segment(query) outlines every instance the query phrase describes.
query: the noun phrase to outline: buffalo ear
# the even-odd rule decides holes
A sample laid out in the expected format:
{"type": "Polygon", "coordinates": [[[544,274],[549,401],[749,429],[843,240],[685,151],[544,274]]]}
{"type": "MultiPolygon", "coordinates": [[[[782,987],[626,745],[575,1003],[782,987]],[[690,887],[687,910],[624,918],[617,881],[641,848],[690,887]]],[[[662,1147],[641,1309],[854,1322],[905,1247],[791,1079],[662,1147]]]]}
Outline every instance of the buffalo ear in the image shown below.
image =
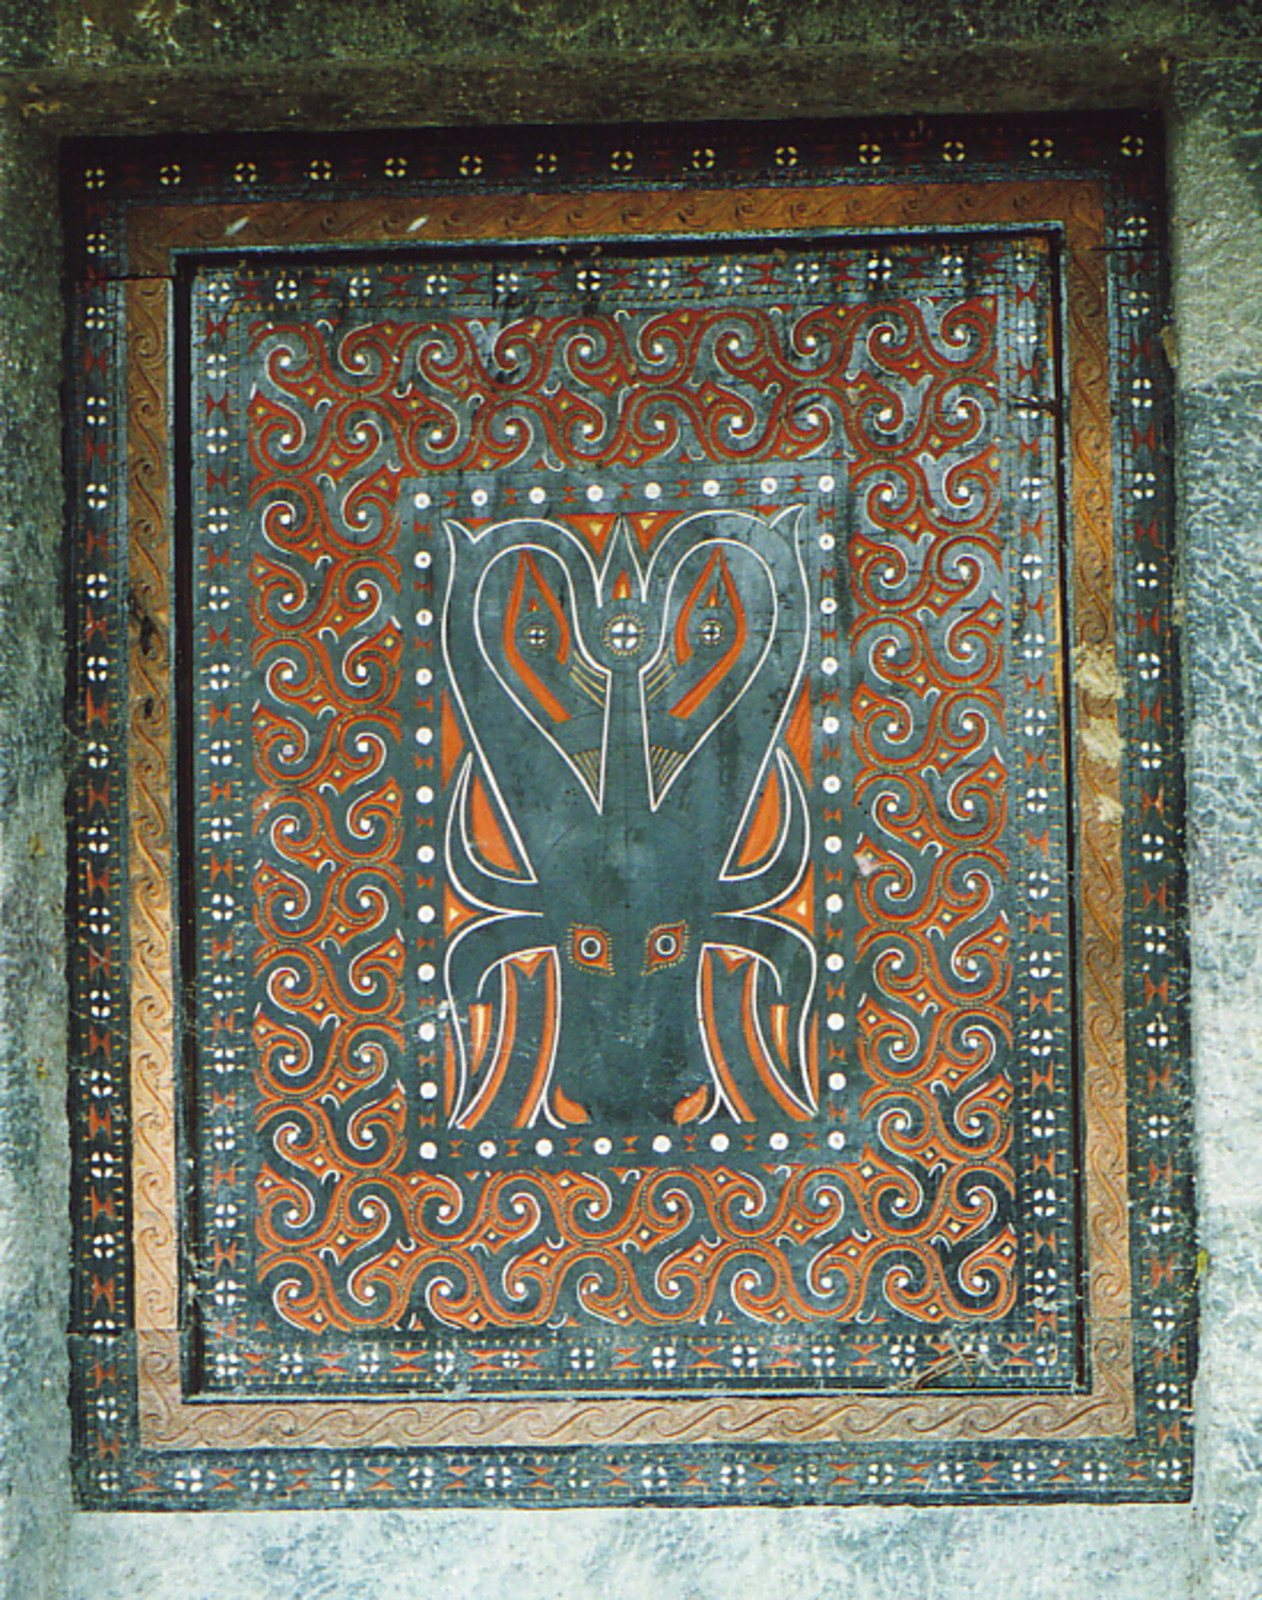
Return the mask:
{"type": "Polygon", "coordinates": [[[549,551],[524,545],[504,551],[487,566],[475,603],[474,624],[478,648],[500,688],[513,706],[569,767],[599,812],[603,804],[609,673],[592,659],[584,642],[572,575],[566,562],[549,551]]]}
{"type": "Polygon", "coordinates": [[[484,768],[491,776],[511,818],[530,832],[530,817],[547,815],[564,792],[600,811],[605,794],[610,674],[593,660],[583,638],[583,621],[595,616],[595,575],[589,558],[569,530],[541,519],[519,518],[474,533],[459,523],[446,522],[449,573],[443,605],[442,636],[446,670],[484,768]]]}
{"type": "MultiPolygon", "coordinates": [[[[722,770],[722,791],[744,807],[779,731],[804,668],[808,608],[805,576],[798,547],[799,513],[791,511],[770,522],[748,513],[713,513],[690,518],[667,538],[665,567],[655,561],[655,575],[663,601],[659,647],[640,675],[646,758],[652,808],[659,809],[675,785],[705,751],[708,764],[722,770]]],[[[703,782],[689,786],[704,792],[711,786],[703,782]]]]}

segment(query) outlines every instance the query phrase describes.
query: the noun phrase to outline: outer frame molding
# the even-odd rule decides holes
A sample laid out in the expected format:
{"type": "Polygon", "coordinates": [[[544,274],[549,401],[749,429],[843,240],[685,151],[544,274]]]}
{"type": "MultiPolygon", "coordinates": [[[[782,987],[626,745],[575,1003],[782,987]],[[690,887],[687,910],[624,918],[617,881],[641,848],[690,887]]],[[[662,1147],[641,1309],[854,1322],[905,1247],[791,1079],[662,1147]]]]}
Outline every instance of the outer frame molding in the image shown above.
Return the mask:
{"type": "Polygon", "coordinates": [[[219,1504],[215,1491],[252,1504],[467,1498],[570,1504],[621,1498],[684,1501],[1040,1496],[1173,1498],[1185,1494],[1190,1240],[1182,1081],[1169,1049],[1180,1025],[1178,794],[1161,460],[1157,325],[1162,295],[1149,125],[1044,123],[759,130],[757,150],[726,130],[593,134],[590,143],[610,146],[607,180],[569,171],[560,155],[520,194],[509,179],[491,193],[467,188],[527,147],[525,134],[450,149],[450,139],[338,143],[336,166],[322,153],[253,142],[249,154],[77,148],[67,159],[67,189],[81,222],[75,335],[86,452],[71,550],[79,582],[74,700],[86,754],[78,801],[79,1180],[81,1494],[91,1504],[219,1504]],[[1046,227],[1064,242],[1072,708],[1079,863],[1081,1194],[1088,1264],[1084,1293],[1086,1383],[1081,1392],[1012,1396],[963,1391],[685,1399],[311,1400],[230,1402],[183,1398],[179,1318],[177,1026],[171,876],[173,434],[171,275],[184,255],[353,244],[728,236],[1020,227],[1046,227]],[[618,159],[633,163],[639,137],[667,176],[659,186],[636,189],[618,159]],[[131,639],[122,691],[122,616],[109,581],[125,558],[131,639]],[[272,160],[274,198],[238,204],[272,160]],[[194,169],[204,176],[187,205],[167,202],[194,169]],[[398,199],[409,161],[432,174],[398,199]],[[108,868],[126,853],[129,891],[108,868]],[[100,1257],[103,1217],[114,1248],[100,1257]],[[119,1405],[135,1395],[134,1424],[119,1405]]]}

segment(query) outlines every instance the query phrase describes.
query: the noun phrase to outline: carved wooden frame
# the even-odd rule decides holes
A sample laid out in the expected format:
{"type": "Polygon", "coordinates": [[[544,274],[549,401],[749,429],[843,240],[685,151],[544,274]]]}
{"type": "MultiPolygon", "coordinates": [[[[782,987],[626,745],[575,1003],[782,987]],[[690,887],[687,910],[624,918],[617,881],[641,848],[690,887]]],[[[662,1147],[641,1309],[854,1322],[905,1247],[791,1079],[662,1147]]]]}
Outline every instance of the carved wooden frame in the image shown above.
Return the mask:
{"type": "MultiPolygon", "coordinates": [[[[1183,1493],[1187,1477],[1164,1478],[1154,1465],[1181,1424],[1135,1396],[1153,1374],[1136,1370],[1132,1164],[1135,1061],[1128,1062],[1124,927],[1128,913],[1127,809],[1115,584],[1119,487],[1110,400],[1124,355],[1110,326],[1109,295],[1119,293],[1113,180],[1090,174],[1043,176],[1036,171],[1007,179],[806,182],[769,185],[306,199],[129,204],[124,208],[128,270],[122,287],[128,576],[132,610],[126,717],[131,1142],[136,1418],[134,1474],[127,1492],[83,1488],[94,1503],[176,1503],[171,1476],[207,1452],[272,1461],[296,1450],[546,1450],[586,1447],[635,1459],[635,1449],[708,1445],[824,1445],[837,1499],[858,1495],[850,1447],[985,1440],[997,1459],[1017,1440],[1093,1446],[1149,1463],[1126,1490],[1070,1467],[1046,1477],[1047,1493],[1183,1493]],[[1080,1393],[821,1393],[805,1396],[547,1398],[230,1401],[185,1396],[182,1378],[177,1173],[177,1018],[171,864],[172,655],[172,301],[174,266],[184,253],[359,244],[756,235],[768,239],[815,230],[945,230],[1021,226],[1052,231],[1063,241],[1072,577],[1070,661],[1080,887],[1081,1085],[1084,1121],[1082,1193],[1090,1261],[1085,1308],[1089,1383],[1080,1393]],[[144,1463],[170,1461],[166,1479],[144,1463]]],[[[971,1493],[1023,1493],[1024,1482],[998,1476],[991,1461],[971,1493]]],[[[1188,1371],[1173,1345],[1166,1376],[1188,1371]]]]}

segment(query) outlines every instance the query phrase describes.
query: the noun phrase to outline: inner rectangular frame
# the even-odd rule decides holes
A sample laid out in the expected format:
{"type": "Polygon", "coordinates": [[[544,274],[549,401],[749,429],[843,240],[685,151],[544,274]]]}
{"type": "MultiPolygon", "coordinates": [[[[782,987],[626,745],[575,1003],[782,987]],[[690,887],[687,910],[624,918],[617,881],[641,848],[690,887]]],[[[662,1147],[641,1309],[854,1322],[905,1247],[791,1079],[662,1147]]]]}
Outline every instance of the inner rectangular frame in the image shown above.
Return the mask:
{"type": "MultiPolygon", "coordinates": [[[[388,346],[418,325],[426,330],[422,344],[453,319],[457,328],[492,324],[500,316],[494,301],[483,302],[501,274],[519,275],[532,317],[560,315],[568,320],[575,310],[571,291],[551,288],[566,259],[539,245],[510,255],[486,247],[408,257],[357,254],[351,262],[291,255],[250,256],[237,269],[218,260],[192,270],[189,357],[176,365],[191,372],[191,419],[180,422],[194,444],[187,490],[192,508],[192,527],[180,529],[178,547],[188,544],[193,570],[178,605],[183,657],[190,665],[180,681],[193,690],[194,705],[176,721],[181,770],[194,775],[184,792],[191,798],[180,810],[186,828],[191,813],[209,830],[191,850],[182,844],[181,901],[202,922],[198,941],[207,960],[184,958],[185,990],[198,1001],[192,1026],[185,1031],[194,1082],[186,1091],[191,1151],[232,1147],[234,1167],[243,1158],[246,1178],[238,1170],[226,1188],[215,1174],[185,1218],[191,1324],[185,1335],[186,1356],[196,1367],[187,1373],[186,1393],[229,1400],[300,1391],[304,1384],[342,1394],[650,1391],[772,1393],[826,1388],[869,1392],[937,1380],[952,1389],[1006,1389],[1034,1393],[1079,1386],[1075,1357],[1080,1353],[1076,1228],[1059,1218],[1075,1165],[1072,1066],[1065,1034],[1071,1006],[1062,929],[1065,929],[1069,866],[1063,857],[1064,788],[1059,497],[1049,496],[1058,457],[1059,359],[1050,358],[1056,340],[1049,294],[1060,281],[1048,235],[991,231],[914,238],[896,245],[890,236],[843,243],[813,236],[809,243],[778,245],[771,253],[744,245],[735,254],[726,240],[703,250],[696,244],[656,244],[633,252],[607,242],[600,257],[600,272],[619,286],[598,314],[634,320],[625,325],[631,351],[640,349],[648,327],[690,327],[698,305],[713,335],[733,315],[732,327],[761,326],[779,354],[785,382],[833,386],[837,432],[823,452],[772,454],[753,470],[747,459],[723,465],[716,440],[712,471],[703,491],[698,482],[677,484],[676,477],[692,478],[673,448],[656,459],[656,464],[629,469],[613,445],[613,457],[601,465],[566,465],[544,472],[552,493],[523,465],[523,455],[502,479],[498,472],[448,475],[432,466],[411,425],[370,463],[361,463],[351,481],[362,486],[405,456],[421,477],[414,481],[423,491],[415,513],[409,488],[384,524],[369,538],[372,554],[342,543],[335,532],[328,552],[318,552],[299,536],[292,545],[283,524],[261,539],[252,506],[262,514],[278,499],[302,496],[331,469],[336,477],[347,404],[354,409],[368,399],[350,374],[334,378],[322,396],[296,375],[257,364],[246,353],[258,338],[270,347],[269,327],[274,323],[282,348],[290,347],[290,326],[322,370],[327,354],[321,356],[323,328],[336,347],[373,348],[378,335],[388,346]],[[325,776],[334,728],[339,740],[352,730],[335,703],[355,686],[344,682],[333,663],[321,664],[317,639],[313,679],[298,675],[333,714],[326,724],[323,711],[310,723],[313,704],[297,682],[289,688],[271,684],[269,673],[246,667],[242,640],[252,638],[251,653],[279,649],[288,661],[285,612],[259,597],[265,612],[251,620],[254,610],[244,599],[250,561],[260,559],[270,574],[264,593],[276,597],[275,582],[284,575],[273,564],[278,557],[286,570],[296,562],[296,582],[324,595],[319,614],[333,592],[343,592],[351,567],[371,583],[379,565],[385,583],[377,619],[341,638],[341,651],[397,628],[401,685],[387,694],[388,673],[370,699],[377,710],[358,707],[376,725],[399,718],[402,749],[412,749],[410,695],[399,696],[418,661],[437,669],[439,683],[447,670],[424,636],[435,624],[431,613],[411,619],[409,606],[397,604],[408,591],[410,543],[435,540],[435,516],[480,519],[494,526],[512,506],[511,524],[523,505],[552,505],[547,517],[566,521],[565,506],[591,506],[590,495],[636,520],[649,506],[652,522],[719,506],[749,518],[745,536],[771,509],[761,502],[784,496],[801,507],[793,514],[805,557],[806,615],[814,616],[818,607],[819,625],[807,634],[819,636],[807,650],[815,726],[813,754],[807,745],[797,748],[797,763],[813,815],[817,942],[837,952],[845,979],[822,979],[813,1000],[823,1013],[834,982],[843,981],[849,993],[868,997],[878,1008],[894,1007],[894,1015],[885,1014],[885,1026],[897,1026],[901,1016],[907,1027],[945,1025],[931,1081],[944,1090],[947,1104],[956,1084],[962,1097],[951,1120],[958,1126],[968,1104],[985,1116],[998,1095],[1006,1105],[1013,1075],[1010,1048],[1020,1063],[1029,1055],[1032,1079],[1014,1104],[1012,1138],[1035,1160],[1018,1216],[984,1224],[981,1240],[969,1231],[972,1203],[961,1212],[959,1197],[988,1181],[985,1167],[973,1174],[967,1149],[939,1147],[945,1168],[928,1152],[925,1182],[957,1196],[932,1226],[935,1207],[923,1215],[926,1226],[883,1230],[863,1198],[865,1187],[890,1179],[916,1188],[918,1167],[886,1169],[888,1154],[868,1168],[865,1152],[884,1150],[884,1118],[902,1100],[898,1051],[889,1062],[874,1041],[883,1024],[875,1012],[863,1028],[865,1043],[849,1021],[831,1017],[827,1040],[820,1040],[831,1069],[849,1060],[855,1068],[838,1082],[819,1083],[820,1104],[795,1121],[782,1101],[766,1104],[755,1118],[747,1109],[732,1139],[722,1131],[711,1141],[703,1123],[664,1130],[659,1122],[652,1130],[653,1150],[646,1148],[651,1134],[602,1141],[600,1123],[570,1129],[560,1144],[550,1137],[532,1159],[537,1133],[557,1130],[536,1125],[532,1135],[511,1139],[524,1131],[516,1119],[506,1128],[502,1114],[470,1139],[468,1132],[437,1115],[439,1083],[422,1104],[409,1104],[420,1078],[440,1071],[433,1044],[405,1045],[405,1032],[392,1044],[374,1030],[393,1064],[356,1095],[360,1116],[373,1104],[392,1130],[383,1169],[361,1172],[339,1134],[330,1148],[292,1149],[280,1167],[286,1172],[268,1176],[265,1192],[254,1159],[252,1113],[260,1091],[274,1127],[304,1125],[305,1100],[272,1055],[270,1067],[255,1063],[267,1081],[253,1092],[242,1080],[242,1017],[264,1031],[257,1048],[277,1047],[299,1017],[278,1014],[245,946],[259,936],[268,953],[262,963],[279,974],[305,968],[307,940],[320,937],[310,926],[313,919],[327,930],[323,864],[312,887],[316,899],[293,910],[305,934],[279,927],[265,912],[269,932],[245,924],[237,886],[253,809],[241,793],[242,783],[222,781],[242,770],[243,713],[253,706],[272,729],[294,717],[306,724],[311,745],[302,747],[325,776]],[[995,407],[994,419],[981,438],[961,442],[933,471],[951,479],[966,457],[973,470],[999,473],[996,501],[979,526],[966,516],[960,529],[943,506],[930,510],[928,528],[906,545],[896,526],[885,529],[870,499],[881,479],[882,439],[871,437],[872,456],[864,455],[871,423],[846,412],[854,361],[877,383],[886,366],[872,339],[883,325],[886,302],[896,319],[908,296],[932,325],[936,314],[956,315],[956,307],[989,323],[995,319],[988,363],[998,362],[998,381],[987,401],[984,372],[966,359],[949,377],[979,402],[995,407]],[[289,1238],[275,1207],[285,1208],[308,1179],[324,1190],[324,1171],[332,1182],[326,1222],[356,1214],[351,1189],[366,1182],[367,1194],[389,1185],[397,1203],[411,1211],[426,1173],[443,1172],[464,1202],[451,1230],[422,1226],[408,1236],[382,1236],[370,1252],[374,1265],[358,1255],[355,1272],[400,1293],[398,1275],[424,1271],[426,1261],[435,1262],[440,1281],[459,1284],[449,1315],[438,1314],[426,1329],[427,1315],[413,1298],[405,1321],[347,1301],[348,1281],[335,1291],[321,1259],[311,1260],[313,1249],[322,1256],[332,1239],[326,1226],[318,1240],[289,1238]],[[495,1225],[480,1211],[493,1183],[505,1182],[548,1212],[566,1192],[571,1202],[553,1210],[555,1225],[568,1244],[605,1260],[616,1245],[629,1247],[624,1292],[593,1318],[576,1299],[561,1302],[569,1307],[562,1327],[543,1317],[519,1316],[502,1298],[503,1324],[494,1320],[496,1294],[481,1273],[482,1258],[501,1271],[490,1282],[502,1282],[510,1261],[517,1260],[533,1280],[542,1264],[535,1259],[542,1237],[551,1237],[554,1229],[535,1229],[533,1245],[505,1243],[505,1256],[498,1259],[493,1240],[485,1258],[481,1256],[484,1227],[495,1225]],[[865,875],[856,855],[858,875],[834,908],[821,905],[830,879],[836,889],[855,875],[835,871],[866,839],[880,852],[910,850],[920,911],[910,918],[921,933],[939,926],[933,907],[943,913],[942,934],[949,928],[962,949],[982,940],[983,962],[991,934],[1000,938],[1003,1000],[990,996],[1017,1037],[1011,1048],[997,1040],[995,1058],[985,1066],[967,1063],[970,1017],[983,1029],[999,1020],[979,998],[974,1012],[968,990],[954,983],[952,961],[935,970],[933,950],[920,949],[918,937],[893,931],[900,923],[886,924],[878,904],[858,887],[865,875]],[[940,689],[926,689],[921,674],[900,669],[892,660],[885,671],[872,663],[849,629],[857,628],[859,637],[884,638],[882,593],[887,591],[878,574],[888,538],[908,553],[917,586],[930,585],[907,621],[931,659],[963,628],[998,606],[1007,623],[995,629],[1003,688],[985,670],[975,682],[964,663],[941,658],[937,669],[929,668],[940,689]],[[688,1233],[673,1229],[649,1195],[692,1195],[701,1210],[716,1202],[714,1184],[725,1185],[733,1175],[780,1213],[781,1231],[768,1235],[755,1213],[748,1220],[758,1242],[742,1240],[743,1217],[730,1211],[736,1191],[697,1233],[698,1214],[690,1231],[696,1243],[720,1240],[718,1262],[740,1242],[769,1263],[761,1285],[750,1287],[761,1313],[745,1314],[728,1297],[735,1287],[734,1274],[704,1264],[685,1243],[688,1233]],[[976,865],[984,875],[986,840],[1005,857],[1000,904],[1008,907],[1002,935],[983,904],[963,912],[961,925],[926,890],[925,871],[936,881],[941,864],[960,853],[958,869],[981,848],[976,865]],[[983,822],[980,838],[971,833],[949,796],[961,782],[972,792],[983,771],[997,784],[1008,820],[994,837],[983,822]],[[952,757],[953,737],[946,730],[958,726],[952,705],[967,716],[973,707],[1007,725],[1007,739],[995,727],[997,767],[975,765],[991,741],[986,738],[961,769],[952,757]],[[827,376],[812,373],[810,363],[799,376],[789,355],[797,340],[788,327],[804,327],[821,315],[850,352],[827,363],[827,376]],[[256,1245],[266,1235],[270,1283],[278,1284],[278,1265],[286,1262],[285,1281],[295,1283],[294,1318],[256,1299],[247,1317],[239,1309],[258,1275],[256,1245]],[[678,1318],[679,1305],[651,1303],[668,1261],[678,1262],[688,1282],[694,1270],[702,1299],[710,1308],[698,1322],[678,1318]],[[892,991],[876,979],[872,954],[896,949],[918,965],[922,960],[934,999],[917,1000],[909,1013],[906,981],[894,978],[892,991]],[[935,799],[933,782],[919,800],[927,836],[903,818],[879,819],[876,808],[885,804],[888,782],[899,784],[898,774],[914,774],[905,802],[915,805],[916,782],[940,771],[943,787],[935,799]],[[968,551],[984,563],[992,558],[999,564],[976,592],[967,582],[952,604],[955,580],[931,580],[946,552],[968,551]],[[889,748],[888,771],[877,747],[885,748],[885,694],[906,695],[915,734],[902,754],[889,748]],[[871,1298],[865,1306],[854,1303],[856,1288],[880,1282],[905,1259],[899,1245],[918,1262],[898,1294],[880,1293],[881,1328],[867,1328],[867,1318],[878,1311],[871,1298]],[[848,1195],[839,1226],[816,1232],[816,1219],[801,1204],[804,1184],[848,1195]],[[963,1252],[971,1264],[970,1281],[983,1259],[988,1269],[988,1305],[945,1309],[938,1297],[964,1286],[963,1252]],[[994,1309],[1012,1283],[1017,1240],[1009,1231],[1018,1222],[1037,1266],[1017,1303],[1001,1312],[994,1309]],[[604,1184],[609,1216],[593,1217],[590,1233],[571,1208],[578,1192],[598,1193],[604,1184]],[[824,1269],[834,1282],[834,1296],[844,1296],[845,1310],[818,1301],[799,1273],[809,1268],[811,1282],[824,1269]],[[289,404],[302,428],[296,454],[273,432],[289,404]],[[1016,1001],[1008,994],[1012,968],[1029,975],[1049,1010],[1027,1006],[1023,977],[1017,980],[1016,1001]],[[248,448],[244,439],[234,448],[219,424],[227,418],[251,419],[248,448]],[[255,1192],[260,1210],[255,1235],[241,1214],[240,1194],[255,1192]],[[822,603],[825,587],[849,620],[842,638],[822,603]],[[839,730],[825,713],[848,707],[849,740],[830,750],[839,730]],[[838,573],[831,553],[836,533],[858,565],[838,573]],[[817,847],[839,820],[852,837],[832,841],[833,854],[817,847]],[[857,968],[850,939],[856,932],[873,953],[857,968]],[[681,291],[666,296],[653,292],[668,269],[681,291]],[[1033,1066],[1051,1066],[1055,1092],[1044,1090],[1033,1066]],[[639,1238],[639,1223],[661,1228],[661,1239],[646,1243],[639,1238]],[[953,1269],[939,1254],[955,1239],[967,1240],[955,1253],[953,1269]],[[780,305],[785,281],[797,287],[791,310],[780,305]],[[845,790],[843,813],[838,819],[828,794],[845,790]],[[403,559],[400,588],[387,576],[394,560],[403,559]],[[634,1146],[633,1172],[627,1172],[627,1156],[609,1150],[616,1144],[618,1151],[634,1146]],[[772,1283],[784,1287],[796,1281],[796,1291],[765,1296],[772,1283]],[[745,281],[724,297],[724,284],[741,275],[745,281]],[[792,1240],[801,1237],[805,1255],[794,1260],[792,1240]],[[1040,352],[1037,367],[1028,365],[1028,345],[1040,352]],[[912,1295],[925,1314],[921,1317],[905,1306],[912,1295]],[[224,907],[221,894],[235,895],[236,907],[224,907]],[[781,337],[774,331],[781,317],[789,319],[781,337]],[[818,572],[808,554],[818,543],[818,572]],[[1050,807],[1047,788],[1030,787],[1032,781],[1052,785],[1050,807]],[[225,1020],[235,1020],[233,1036],[223,1032],[225,1020]],[[1039,1173],[1050,1175],[1051,1189],[1044,1191],[1039,1173]],[[297,1374],[302,1371],[320,1373],[321,1382],[297,1374]],[[557,1180],[583,1188],[553,1189],[557,1180]],[[840,373],[847,372],[846,389],[837,389],[840,373]],[[1048,651],[1042,629],[1046,626],[1053,643],[1048,651]],[[1046,950],[1044,940],[1055,940],[1057,953],[1046,950]],[[743,1154],[716,1154],[732,1145],[743,1154]],[[824,656],[840,656],[826,671],[824,656]],[[388,1355],[378,1349],[378,1340],[388,1341],[388,1355]],[[394,1256],[396,1240],[407,1253],[394,1256]],[[839,492],[834,471],[846,485],[839,492]],[[1058,1217],[1041,1227],[1039,1218],[1058,1217]],[[407,1367],[402,1385],[397,1369],[407,1367]]],[[[397,944],[415,909],[398,870],[412,859],[413,845],[432,841],[431,820],[413,834],[412,782],[425,784],[438,773],[433,751],[447,749],[446,737],[417,753],[415,780],[409,781],[412,763],[393,761],[378,770],[365,791],[356,786],[362,806],[371,790],[383,802],[388,791],[403,801],[399,838],[403,854],[369,852],[381,895],[391,908],[377,935],[390,928],[393,958],[381,947],[386,964],[392,963],[380,1020],[387,1010],[401,1031],[434,999],[412,991],[412,974],[397,944]]],[[[331,816],[325,831],[323,808],[312,816],[300,797],[316,773],[292,770],[286,778],[265,758],[271,777],[254,779],[256,802],[277,815],[309,817],[316,832],[308,837],[304,823],[289,845],[258,837],[247,859],[297,888],[316,852],[326,862],[355,845],[331,816]]],[[[641,371],[618,396],[619,436],[655,379],[651,369],[641,371]]],[[[312,1036],[312,1068],[320,1075],[322,1101],[332,1085],[328,1075],[336,1051],[320,1026],[312,1036]]],[[[445,586],[433,581],[433,565],[413,575],[414,605],[431,606],[445,586]]],[[[390,411],[390,368],[376,368],[368,383],[376,412],[390,411]]],[[[336,1037],[356,1026],[350,994],[331,997],[336,1037]]],[[[1012,1163],[1008,1139],[990,1150],[996,1181],[1002,1186],[1012,1163]]],[[[704,914],[704,883],[678,907],[697,929],[704,914]]],[[[553,383],[537,375],[527,392],[546,410],[553,383]]],[[[418,927],[417,959],[430,960],[432,927],[418,927]]],[[[929,340],[924,357],[933,360],[946,325],[919,336],[929,340]]],[[[563,1294],[574,1273],[541,1284],[541,1292],[563,1294]]],[[[887,382],[915,358],[891,353],[887,382]]],[[[573,1071],[580,1058],[559,1054],[554,1067],[561,1076],[573,1071]]],[[[444,805],[440,793],[413,796],[423,810],[444,805]]],[[[610,1003],[608,980],[597,978],[593,1003],[610,1003]]],[[[323,512],[339,528],[339,490],[323,512]]],[[[478,437],[497,434],[481,408],[478,417],[478,437]]],[[[724,367],[716,376],[757,403],[724,367]]],[[[456,376],[437,377],[435,394],[449,393],[456,376]]],[[[692,827],[703,833],[711,807],[693,817],[692,827]]],[[[958,895],[968,881],[953,869],[948,876],[958,895]]],[[[783,418],[787,391],[777,392],[774,415],[783,418]]],[[[928,399],[909,400],[923,420],[928,399]]],[[[887,594],[899,615],[898,584],[887,594]]],[[[890,440],[885,447],[899,462],[906,460],[890,440]]],[[[925,1077],[918,1069],[910,1077],[924,1091],[925,1077]]],[[[494,741],[497,729],[484,725],[481,733],[494,741]]],[[[427,690],[416,697],[417,719],[427,690]]],[[[555,980],[562,990],[567,988],[563,970],[555,980]]],[[[577,525],[587,527],[590,515],[578,516],[577,525]]],[[[634,553],[624,546],[624,558],[634,563],[634,553]]],[[[341,1091],[351,1093],[352,1083],[346,1079],[341,1091]]],[[[505,771],[487,780],[502,783],[505,771]]],[[[519,324],[510,316],[506,332],[519,324]]],[[[950,567],[958,580],[964,568],[950,567]]]]}
{"type": "Polygon", "coordinates": [[[131,658],[132,860],[153,860],[155,871],[135,876],[133,889],[132,1092],[137,1137],[134,1170],[141,1443],[155,1447],[328,1445],[506,1445],[544,1437],[569,1443],[893,1439],[930,1430],[934,1437],[1117,1437],[1133,1428],[1126,1187],[1125,1066],[1122,1035],[1120,804],[1112,600],[1111,452],[1107,430],[1074,427],[1075,419],[1108,415],[1102,192],[1095,182],[906,185],[571,196],[428,198],[422,209],[351,200],[314,208],[283,203],[141,210],[132,213],[133,276],[125,287],[132,362],[129,385],[132,580],[157,635],[138,630],[131,658]],[[319,247],[332,236],[368,246],[436,239],[444,243],[713,237],[940,231],[979,227],[1045,228],[1063,237],[1071,437],[1069,500],[1072,544],[1075,774],[1079,859],[1087,864],[1080,939],[1084,1200],[1091,1262],[1087,1304],[1089,1388],[1084,1394],[1030,1397],[825,1394],[765,1401],[620,1397],[605,1403],[597,1424],[586,1399],[501,1399],[364,1402],[286,1401],[283,1408],[181,1399],[176,1241],[176,1064],[169,842],[172,693],[165,647],[170,622],[172,485],[165,465],[171,409],[170,276],[175,253],[207,254],[230,237],[229,249],[319,247]],[[1092,891],[1091,862],[1102,868],[1092,891]]]}

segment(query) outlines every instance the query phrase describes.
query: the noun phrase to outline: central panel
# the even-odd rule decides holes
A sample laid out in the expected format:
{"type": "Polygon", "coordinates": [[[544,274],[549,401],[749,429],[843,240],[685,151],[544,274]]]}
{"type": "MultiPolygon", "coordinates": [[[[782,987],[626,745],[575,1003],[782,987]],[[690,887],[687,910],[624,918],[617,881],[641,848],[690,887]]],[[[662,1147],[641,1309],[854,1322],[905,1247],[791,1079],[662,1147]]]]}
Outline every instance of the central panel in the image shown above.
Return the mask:
{"type": "Polygon", "coordinates": [[[203,1391],[892,1388],[942,1372],[953,1386],[1065,1388],[1075,1380],[1070,1003],[1053,259],[1043,236],[1028,234],[734,251],[417,257],[208,266],[189,279],[192,451],[183,630],[192,704],[185,725],[184,959],[196,1022],[189,1124],[206,1178],[194,1208],[195,1382],[203,1391]]]}

